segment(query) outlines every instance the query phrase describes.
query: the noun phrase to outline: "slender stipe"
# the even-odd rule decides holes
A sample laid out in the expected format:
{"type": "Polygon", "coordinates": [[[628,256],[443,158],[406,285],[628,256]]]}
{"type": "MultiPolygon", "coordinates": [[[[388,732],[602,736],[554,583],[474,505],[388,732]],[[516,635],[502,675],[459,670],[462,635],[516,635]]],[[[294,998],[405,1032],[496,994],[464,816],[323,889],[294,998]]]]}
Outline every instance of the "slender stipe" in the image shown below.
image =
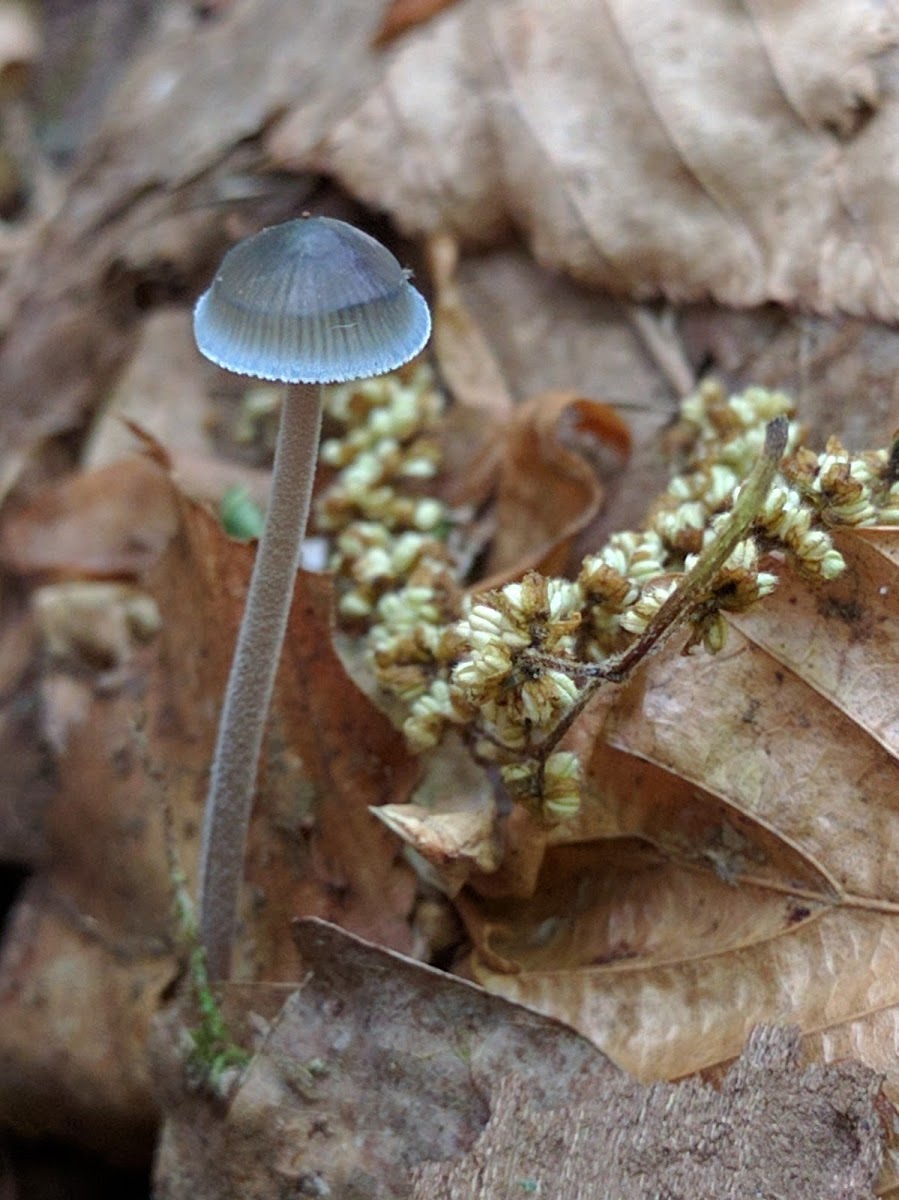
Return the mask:
{"type": "Polygon", "coordinates": [[[293,594],[299,554],[308,521],[322,413],[321,385],[298,384],[288,388],[284,400],[274,462],[270,503],[255,562],[220,721],[201,838],[199,893],[199,924],[211,980],[228,978],[247,836],[261,748],[293,594]]]}

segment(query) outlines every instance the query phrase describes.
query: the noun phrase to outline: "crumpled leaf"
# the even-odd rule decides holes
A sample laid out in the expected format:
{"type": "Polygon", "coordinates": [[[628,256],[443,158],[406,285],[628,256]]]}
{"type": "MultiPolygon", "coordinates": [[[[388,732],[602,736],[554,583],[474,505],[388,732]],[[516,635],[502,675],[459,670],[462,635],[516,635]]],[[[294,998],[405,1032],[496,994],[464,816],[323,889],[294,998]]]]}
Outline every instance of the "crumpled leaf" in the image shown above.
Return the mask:
{"type": "Polygon", "coordinates": [[[608,448],[625,459],[631,444],[627,426],[611,407],[573,392],[541,394],[516,407],[507,420],[486,417],[477,409],[458,405],[447,416],[441,437],[444,451],[442,469],[447,481],[439,493],[448,503],[478,505],[492,497],[489,521],[491,533],[485,575],[477,580],[477,589],[492,588],[533,568],[551,573],[565,569],[574,539],[596,518],[606,493],[590,457],[608,448]]]}
{"type": "MultiPolygon", "coordinates": [[[[899,532],[887,528],[837,531],[836,540],[848,563],[846,575],[825,587],[813,587],[786,571],[774,596],[733,620],[720,655],[681,657],[675,645],[652,660],[628,687],[595,703],[569,737],[584,763],[588,793],[579,818],[542,836],[545,855],[531,881],[531,896],[514,900],[475,881],[456,901],[476,945],[471,965],[475,978],[503,994],[565,1020],[587,1034],[617,1062],[643,1079],[674,1078],[734,1058],[753,1024],[775,1019],[797,1022],[811,1047],[826,1058],[850,1055],[885,1073],[888,1096],[899,1098],[899,1077],[893,1049],[899,1026],[896,798],[899,786],[899,656],[895,633],[899,532]]],[[[539,845],[542,835],[531,825],[525,835],[539,845]]]]}
{"type": "MultiPolygon", "coordinates": [[[[492,364],[485,373],[482,354],[475,354],[482,380],[499,372],[504,390],[520,402],[540,393],[568,391],[583,396],[596,396],[616,409],[627,421],[633,446],[624,470],[613,454],[602,457],[600,465],[606,496],[602,511],[578,539],[584,551],[605,541],[603,530],[637,527],[645,515],[646,498],[664,488],[667,478],[658,448],[663,429],[674,413],[671,389],[634,325],[632,306],[601,293],[591,292],[554,273],[541,269],[519,245],[461,259],[453,281],[455,295],[478,334],[478,344],[489,346],[492,364]]],[[[446,370],[445,338],[441,322],[443,292],[437,264],[432,261],[438,297],[433,344],[443,374],[446,370]]],[[[456,360],[465,363],[472,342],[467,330],[463,341],[451,343],[450,379],[454,387],[459,376],[452,369],[456,360]]],[[[696,362],[707,356],[701,346],[694,356],[696,362]]],[[[672,337],[677,340],[677,328],[672,326],[672,337]]]]}
{"type": "MultiPolygon", "coordinates": [[[[692,1181],[689,1196],[745,1195],[748,1184],[765,1179],[773,1196],[788,1177],[796,1200],[836,1196],[868,1197],[881,1155],[881,1130],[874,1105],[880,1081],[858,1064],[798,1070],[797,1037],[785,1030],[760,1031],[720,1092],[700,1083],[648,1090],[611,1066],[607,1059],[573,1032],[443,974],[359,941],[315,920],[297,923],[297,940],[306,974],[259,1039],[255,1054],[228,1101],[225,1117],[185,1087],[177,1069],[171,1070],[173,1013],[167,1020],[169,1046],[161,1042],[158,1068],[168,1117],[157,1162],[156,1191],[165,1200],[237,1195],[261,1200],[291,1188],[302,1193],[375,1199],[454,1195],[495,1200],[532,1191],[527,1181],[542,1178],[547,1195],[580,1196],[598,1168],[618,1196],[644,1196],[646,1176],[692,1181]],[[510,1192],[486,1164],[522,1164],[510,1192]],[[717,1149],[740,1139],[739,1164],[717,1149]],[[484,1167],[495,1186],[476,1190],[484,1167]]],[[[266,1012],[278,995],[270,986],[248,992],[231,986],[228,1001],[239,1013],[266,1012]]]]}
{"type": "Polygon", "coordinates": [[[291,121],[271,134],[270,145],[278,161],[313,164],[335,173],[355,195],[393,215],[408,232],[451,231],[469,243],[493,244],[514,228],[523,231],[537,259],[592,285],[641,298],[660,294],[676,300],[714,298],[728,305],[745,306],[770,301],[897,318],[897,281],[891,215],[896,206],[896,88],[885,62],[899,40],[897,14],[872,0],[809,0],[786,10],[667,0],[651,7],[577,0],[560,9],[554,0],[497,0],[461,6],[405,38],[384,76],[352,115],[336,125],[310,157],[291,144],[291,121]]]}
{"type": "Polygon", "coordinates": [[[490,875],[500,867],[503,856],[496,831],[496,804],[490,781],[474,762],[462,740],[448,736],[424,761],[423,776],[408,804],[385,804],[371,811],[416,854],[419,872],[431,877],[442,892],[454,896],[474,872],[490,875]]]}
{"type": "Polygon", "coordinates": [[[505,437],[496,509],[496,529],[487,566],[487,579],[478,582],[478,589],[488,589],[502,580],[518,577],[531,567],[550,575],[565,569],[574,537],[589,524],[599,510],[604,490],[589,460],[565,442],[577,433],[611,445],[625,458],[631,445],[626,424],[608,405],[569,393],[550,393],[536,397],[517,408],[505,437]]]}
{"type": "MultiPolygon", "coordinates": [[[[75,1133],[112,1156],[145,1147],[155,1108],[145,1071],[137,1067],[154,1003],[180,967],[179,933],[173,915],[172,855],[194,889],[198,834],[218,709],[253,559],[253,547],[230,541],[210,514],[180,494],[162,465],[146,459],[143,472],[176,516],[176,532],[155,564],[138,576],[138,586],[155,599],[164,624],[155,641],[136,647],[115,673],[99,672],[76,655],[45,666],[39,685],[40,736],[51,757],[54,784],[34,840],[46,847],[32,882],[42,899],[37,920],[16,908],[4,940],[0,975],[12,982],[4,991],[0,1039],[0,1115],[5,1123],[42,1132],[75,1133]],[[109,1095],[109,1122],[98,1117],[97,1098],[109,1095]],[[105,987],[115,1001],[102,1002],[105,987]]],[[[289,922],[298,914],[319,914],[397,948],[409,948],[415,883],[393,837],[368,811],[370,805],[406,799],[419,771],[398,734],[346,676],[330,642],[330,581],[300,573],[263,759],[251,831],[237,970],[245,977],[295,978],[297,967],[289,922]]],[[[114,511],[128,506],[127,472],[104,470],[106,504],[114,511]]],[[[68,546],[67,565],[74,568],[80,549],[94,562],[90,528],[74,510],[68,517],[84,538],[68,546]]],[[[140,540],[141,510],[131,510],[133,535],[140,540]]],[[[84,475],[82,495],[95,496],[97,482],[84,475]]],[[[156,504],[147,504],[151,527],[156,504]]]]}

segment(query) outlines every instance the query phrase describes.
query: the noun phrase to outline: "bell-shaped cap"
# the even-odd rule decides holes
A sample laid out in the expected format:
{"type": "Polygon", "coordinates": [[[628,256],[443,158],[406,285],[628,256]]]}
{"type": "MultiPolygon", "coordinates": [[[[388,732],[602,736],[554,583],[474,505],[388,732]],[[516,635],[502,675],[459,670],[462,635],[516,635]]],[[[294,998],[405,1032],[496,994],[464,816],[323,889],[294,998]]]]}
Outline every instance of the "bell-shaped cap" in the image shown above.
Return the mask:
{"type": "Polygon", "coordinates": [[[374,238],[339,220],[309,216],[267,228],[234,246],[225,256],[211,287],[201,296],[194,310],[194,332],[199,351],[218,365],[239,374],[287,382],[324,383],[347,381],[382,374],[404,364],[422,349],[429,336],[431,323],[427,304],[394,256],[374,238]]]}

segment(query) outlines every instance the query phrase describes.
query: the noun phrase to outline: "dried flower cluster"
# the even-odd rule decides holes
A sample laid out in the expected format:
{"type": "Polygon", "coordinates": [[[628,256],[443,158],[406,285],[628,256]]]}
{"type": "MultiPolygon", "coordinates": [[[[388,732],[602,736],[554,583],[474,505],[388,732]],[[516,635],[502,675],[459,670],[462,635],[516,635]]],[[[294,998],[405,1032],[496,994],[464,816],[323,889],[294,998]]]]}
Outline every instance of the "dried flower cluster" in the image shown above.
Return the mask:
{"type": "MultiPolygon", "coordinates": [[[[327,417],[344,428],[342,436],[324,439],[321,450],[322,463],[338,471],[316,505],[316,522],[319,529],[329,534],[332,544],[330,565],[337,579],[339,613],[344,619],[360,621],[377,629],[371,640],[385,640],[386,631],[404,638],[446,624],[457,604],[457,587],[445,540],[450,515],[440,501],[418,492],[417,486],[435,475],[439,462],[439,443],[433,433],[444,406],[428,367],[419,365],[406,371],[328,389],[325,405],[327,417]]],[[[404,694],[402,683],[397,679],[397,693],[404,694]]]]}
{"type": "MultiPolygon", "coordinates": [[[[342,582],[340,606],[343,617],[364,621],[367,655],[382,688],[405,703],[404,733],[415,751],[434,748],[450,725],[461,729],[477,759],[496,763],[509,793],[552,822],[573,816],[579,803],[579,769],[575,755],[555,749],[551,734],[578,703],[588,668],[622,653],[644,630],[724,522],[764,443],[766,422],[793,411],[785,394],[756,387],[729,398],[717,384],[705,384],[682,404],[680,469],[651,509],[644,530],[615,534],[598,553],[586,557],[575,580],[528,576],[487,593],[464,593],[445,543],[435,533],[449,516],[444,510],[423,528],[415,522],[418,501],[401,493],[402,482],[433,474],[440,465],[431,431],[440,409],[429,375],[421,371],[405,384],[387,378],[335,391],[328,411],[348,426],[344,437],[324,444],[324,461],[342,469],[321,504],[321,524],[334,532],[334,565],[342,582]]],[[[719,650],[725,639],[724,611],[743,611],[774,590],[777,575],[759,565],[761,554],[776,550],[809,576],[829,581],[845,568],[826,526],[899,521],[899,494],[892,455],[885,451],[852,457],[833,439],[821,455],[798,448],[800,430],[790,423],[788,457],[757,518],[753,534],[737,544],[709,590],[692,606],[690,646],[702,642],[709,651],[719,650]]]]}
{"type": "Polygon", "coordinates": [[[820,456],[802,447],[784,466],[784,474],[796,490],[812,505],[825,524],[859,526],[899,524],[899,462],[897,456],[899,437],[891,450],[884,449],[852,455],[836,437],[831,437],[820,456]]]}

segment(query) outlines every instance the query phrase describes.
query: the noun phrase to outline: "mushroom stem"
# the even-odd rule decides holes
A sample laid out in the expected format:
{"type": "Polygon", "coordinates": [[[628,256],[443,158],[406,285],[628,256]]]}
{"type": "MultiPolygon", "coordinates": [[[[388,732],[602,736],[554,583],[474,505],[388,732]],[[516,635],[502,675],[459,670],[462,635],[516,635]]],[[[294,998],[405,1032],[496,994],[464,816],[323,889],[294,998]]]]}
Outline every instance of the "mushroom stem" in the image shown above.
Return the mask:
{"type": "Polygon", "coordinates": [[[246,843],[260,753],[292,599],[300,550],[308,521],[322,415],[322,386],[298,383],[286,389],[274,461],[270,502],[258,549],[228,681],[218,732],[204,817],[199,864],[199,924],[210,980],[228,979],[246,843]]]}

